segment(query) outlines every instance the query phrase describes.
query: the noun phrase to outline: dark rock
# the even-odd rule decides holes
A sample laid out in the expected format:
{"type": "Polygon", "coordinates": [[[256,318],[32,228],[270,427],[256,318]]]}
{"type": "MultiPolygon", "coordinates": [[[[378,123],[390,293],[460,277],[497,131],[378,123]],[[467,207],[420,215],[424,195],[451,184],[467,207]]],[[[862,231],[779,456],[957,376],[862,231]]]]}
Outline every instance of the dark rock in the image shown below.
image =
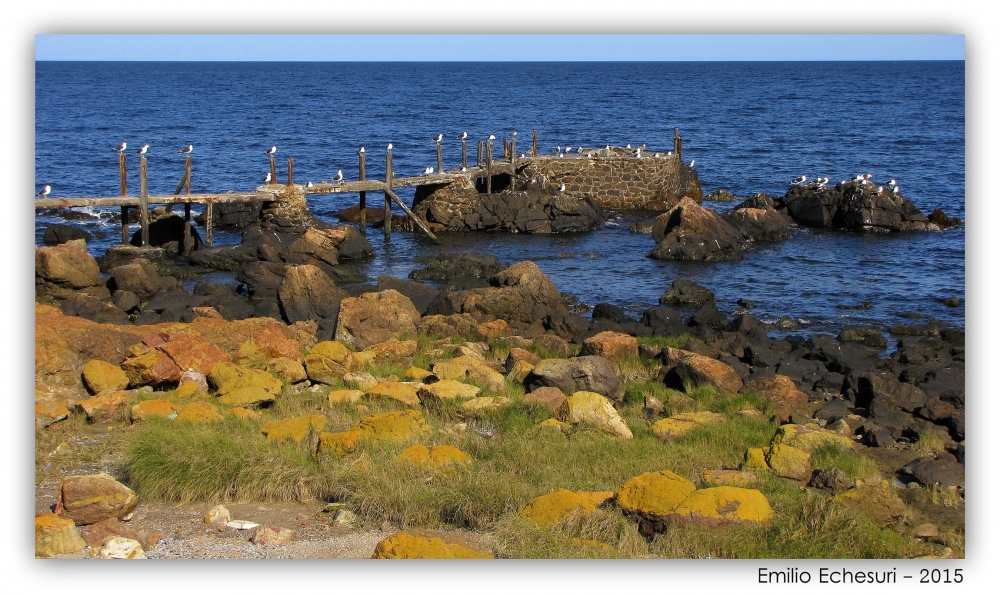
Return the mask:
{"type": "MultiPolygon", "coordinates": [[[[263,201],[256,201],[252,202],[232,202],[228,203],[222,202],[213,205],[212,216],[213,227],[223,229],[243,229],[257,222],[262,208],[263,201]]],[[[204,227],[206,220],[205,212],[195,217],[195,221],[204,227]]]]}
{"type": "Polygon", "coordinates": [[[814,186],[793,186],[781,201],[794,221],[802,226],[872,232],[890,232],[939,229],[938,225],[932,223],[909,201],[901,196],[883,191],[880,195],[874,185],[853,182],[845,184],[838,184],[833,188],[818,188],[814,186]]]}
{"type": "Polygon", "coordinates": [[[525,387],[529,392],[544,386],[554,386],[569,395],[577,391],[586,391],[595,392],[616,399],[620,398],[620,383],[609,360],[601,356],[584,356],[562,359],[546,359],[538,363],[525,379],[525,387]]]}
{"type": "Polygon", "coordinates": [[[43,236],[43,243],[50,245],[62,244],[68,241],[80,239],[87,241],[92,240],[94,235],[77,226],[62,224],[49,224],[45,229],[43,236]]]}
{"type": "Polygon", "coordinates": [[[849,403],[845,400],[838,398],[833,398],[828,401],[814,413],[815,419],[826,421],[828,426],[840,419],[846,418],[849,414],[849,403]]]}
{"type": "Polygon", "coordinates": [[[627,318],[622,308],[602,302],[595,305],[592,315],[592,321],[605,320],[617,323],[622,322],[627,318]]]}
{"type": "Polygon", "coordinates": [[[755,241],[775,242],[785,240],[791,237],[786,219],[773,208],[748,208],[744,207],[734,209],[723,216],[724,220],[740,232],[748,239],[755,241]]]}
{"type": "Polygon", "coordinates": [[[255,262],[247,265],[238,272],[236,276],[237,281],[246,285],[249,295],[257,297],[276,299],[278,289],[284,278],[286,265],[282,263],[262,262],[255,262]]]}
{"type": "Polygon", "coordinates": [[[858,407],[867,407],[874,413],[873,409],[882,406],[901,409],[908,412],[918,411],[927,401],[927,396],[924,391],[913,385],[900,382],[887,373],[881,372],[872,372],[860,376],[858,390],[858,407]]]}
{"type": "Polygon", "coordinates": [[[678,336],[684,334],[687,330],[683,322],[683,315],[675,309],[663,306],[648,308],[642,314],[640,320],[641,324],[651,329],[654,335],[663,336],[678,336]]]}
{"type": "Polygon", "coordinates": [[[854,487],[854,482],[847,477],[846,473],[836,467],[830,467],[822,469],[814,469],[808,484],[809,487],[828,490],[837,493],[854,487]]]}
{"type": "Polygon", "coordinates": [[[652,235],[658,246],[646,255],[652,258],[670,260],[713,261],[734,260],[742,258],[743,244],[743,235],[713,212],[699,205],[689,198],[685,197],[675,207],[655,219],[652,235]]]}
{"type": "Polygon", "coordinates": [[[716,330],[724,329],[729,322],[725,315],[721,313],[713,302],[702,305],[692,316],[687,325],[696,327],[703,326],[716,330]]]}
{"type": "Polygon", "coordinates": [[[780,197],[770,195],[763,193],[759,193],[751,196],[747,199],[734,207],[734,209],[743,209],[747,208],[758,209],[776,208],[777,204],[777,201],[780,201],[780,197]]]}
{"type": "Polygon", "coordinates": [[[244,242],[239,244],[205,248],[191,252],[188,257],[188,262],[195,265],[207,267],[218,270],[238,270],[245,264],[258,261],[258,243],[244,242]]]}
{"type": "Polygon", "coordinates": [[[960,298],[954,296],[946,298],[940,300],[941,303],[949,307],[956,307],[961,306],[962,302],[960,298]]]}
{"type": "Polygon", "coordinates": [[[337,287],[330,277],[315,265],[304,264],[288,267],[277,292],[278,301],[284,320],[290,324],[301,321],[314,320],[319,321],[336,315],[340,308],[341,300],[348,296],[347,292],[337,287]]]}
{"type": "Polygon", "coordinates": [[[75,316],[101,323],[114,324],[130,324],[129,316],[122,309],[107,301],[81,293],[77,293],[63,301],[60,308],[66,316],[75,316]]]}
{"type": "Polygon", "coordinates": [[[874,423],[866,423],[862,428],[862,433],[865,444],[869,446],[880,448],[889,448],[896,447],[897,443],[888,429],[874,423]]]}
{"type": "Polygon", "coordinates": [[[111,291],[120,290],[129,291],[135,294],[142,301],[146,301],[159,292],[171,289],[177,286],[176,279],[161,276],[153,263],[144,259],[136,259],[129,263],[118,266],[111,270],[108,286],[111,291]]]}
{"type": "Polygon", "coordinates": [[[426,313],[429,306],[438,295],[439,290],[427,284],[409,280],[399,279],[392,277],[383,275],[378,277],[377,286],[375,290],[380,292],[389,289],[394,289],[409,298],[415,307],[422,315],[426,313]]]}
{"type": "Polygon", "coordinates": [[[495,256],[466,253],[458,255],[454,254],[444,254],[416,259],[425,265],[423,269],[418,269],[410,272],[409,277],[416,280],[424,280],[447,281],[462,289],[487,286],[489,278],[505,268],[495,256]]]}
{"type": "Polygon", "coordinates": [[[787,316],[783,316],[773,324],[777,328],[783,330],[787,330],[799,328],[799,323],[793,319],[787,316]]]}
{"type": "Polygon", "coordinates": [[[883,348],[887,347],[888,341],[880,329],[873,327],[845,327],[838,336],[837,339],[842,342],[852,342],[861,343],[870,347],[883,348]]]}
{"type": "Polygon", "coordinates": [[[709,201],[731,202],[738,200],[741,198],[724,189],[718,189],[705,196],[704,200],[709,201]]]}
{"type": "Polygon", "coordinates": [[[747,309],[751,309],[755,307],[755,303],[751,301],[744,298],[737,299],[737,304],[741,307],[747,309]]]}
{"type": "MultiPolygon", "coordinates": [[[[188,246],[184,246],[184,235],[186,223],[182,217],[174,214],[168,214],[150,222],[148,227],[149,237],[148,246],[162,246],[174,242],[182,249],[171,251],[175,253],[187,253],[191,251],[200,249],[204,244],[194,225],[190,225],[190,237],[188,246]]],[[[132,246],[142,246],[141,228],[133,234],[130,240],[132,246]]]]}
{"type": "Polygon", "coordinates": [[[677,306],[696,306],[715,301],[714,293],[710,290],[687,280],[679,279],[675,279],[664,293],[660,296],[659,301],[660,305],[677,306]]]}
{"type": "Polygon", "coordinates": [[[964,487],[965,472],[964,465],[960,463],[954,455],[946,452],[935,456],[929,456],[917,458],[903,466],[902,472],[912,477],[921,484],[928,487],[936,485],[945,486],[957,486],[964,487]]]}
{"type": "Polygon", "coordinates": [[[935,224],[943,228],[949,227],[961,224],[961,219],[956,217],[949,217],[939,208],[935,208],[928,218],[930,222],[935,224]]]}
{"type": "Polygon", "coordinates": [[[750,314],[740,314],[727,324],[726,329],[729,331],[738,333],[744,336],[753,344],[769,347],[770,341],[765,325],[750,314]]]}

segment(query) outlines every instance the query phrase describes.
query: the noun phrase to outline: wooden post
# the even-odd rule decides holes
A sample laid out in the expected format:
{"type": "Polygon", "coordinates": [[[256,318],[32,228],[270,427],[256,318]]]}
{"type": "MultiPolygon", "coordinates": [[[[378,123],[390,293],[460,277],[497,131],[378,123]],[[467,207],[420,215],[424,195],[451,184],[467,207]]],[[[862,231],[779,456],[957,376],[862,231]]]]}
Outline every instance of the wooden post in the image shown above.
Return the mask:
{"type": "Polygon", "coordinates": [[[187,201],[184,205],[184,219],[185,221],[184,226],[183,241],[181,251],[182,255],[187,255],[190,251],[189,247],[191,243],[192,234],[191,231],[191,203],[187,201]]]}
{"type": "Polygon", "coordinates": [[[212,235],[213,227],[213,200],[209,198],[206,199],[205,216],[205,226],[206,234],[205,243],[206,247],[211,248],[213,241],[212,235]]]}
{"type": "Polygon", "coordinates": [[[140,210],[140,223],[141,233],[140,246],[144,247],[148,245],[149,241],[149,235],[148,192],[147,169],[147,161],[144,155],[140,157],[140,193],[139,198],[140,202],[139,206],[140,210]]]}
{"type": "Polygon", "coordinates": [[[674,128],[674,151],[679,160],[682,156],[682,141],[679,135],[679,128],[674,128]]]}
{"type": "MultiPolygon", "coordinates": [[[[366,234],[366,191],[363,190],[359,192],[359,230],[364,237],[366,234]]],[[[359,180],[363,182],[366,178],[366,153],[359,151],[359,180]]]]}
{"type": "Polygon", "coordinates": [[[491,195],[492,160],[492,141],[487,141],[486,146],[486,193],[491,195]]]}
{"type": "Polygon", "coordinates": [[[391,205],[389,193],[391,192],[392,184],[392,154],[391,150],[387,150],[386,155],[386,181],[385,186],[388,191],[384,193],[385,197],[383,231],[384,229],[384,237],[386,241],[390,240],[391,232],[391,205]]]}
{"type": "Polygon", "coordinates": [[[537,157],[538,153],[538,131],[533,129],[532,152],[533,156],[537,157]]]}
{"type": "Polygon", "coordinates": [[[467,141],[463,137],[462,142],[462,163],[461,167],[464,169],[467,169],[467,141]]]}
{"type": "Polygon", "coordinates": [[[479,140],[477,148],[477,167],[482,167],[483,165],[484,144],[484,140],[479,140]]]}
{"type": "Polygon", "coordinates": [[[436,141],[437,157],[437,161],[438,173],[440,174],[444,173],[443,164],[442,153],[442,149],[440,141],[436,141]]]}
{"type": "Polygon", "coordinates": [[[274,155],[270,153],[269,157],[270,165],[270,175],[271,183],[277,183],[276,168],[276,161],[274,155]]]}
{"type": "Polygon", "coordinates": [[[387,185],[383,190],[387,197],[392,198],[403,210],[410,219],[430,238],[437,243],[441,243],[433,233],[403,202],[387,185]]]}
{"type": "Polygon", "coordinates": [[[128,244],[130,239],[128,232],[128,214],[129,206],[121,206],[121,215],[122,223],[121,221],[122,244],[128,244]]]}
{"type": "Polygon", "coordinates": [[[516,161],[517,157],[516,150],[516,137],[512,136],[510,142],[510,151],[511,173],[511,188],[513,188],[513,179],[516,172],[516,161]]]}
{"type": "Polygon", "coordinates": [[[186,187],[186,194],[191,195],[191,177],[192,165],[191,156],[187,154],[186,159],[185,171],[186,187]]]}
{"type": "Polygon", "coordinates": [[[288,159],[288,178],[287,185],[292,187],[293,183],[293,171],[294,159],[290,157],[288,159]]]}
{"type": "Polygon", "coordinates": [[[120,183],[120,196],[127,196],[127,182],[126,159],[124,152],[120,152],[119,157],[120,183]]]}

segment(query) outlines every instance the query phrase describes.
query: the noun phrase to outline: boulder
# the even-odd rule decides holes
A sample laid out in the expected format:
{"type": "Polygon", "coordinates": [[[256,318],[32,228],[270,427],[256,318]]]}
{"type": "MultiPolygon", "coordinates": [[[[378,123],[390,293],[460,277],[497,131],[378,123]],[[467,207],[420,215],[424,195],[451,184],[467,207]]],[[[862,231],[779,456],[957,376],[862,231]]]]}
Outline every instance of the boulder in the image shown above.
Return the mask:
{"type": "Polygon", "coordinates": [[[58,501],[54,512],[59,515],[71,519],[78,525],[87,525],[112,517],[120,519],[131,513],[139,503],[139,498],[132,490],[105,473],[88,475],[73,475],[65,477],[60,485],[58,501]]]}
{"type": "Polygon", "coordinates": [[[774,512],[766,497],[758,490],[739,487],[723,486],[700,489],[693,492],[680,502],[668,518],[673,522],[692,523],[703,526],[713,526],[725,523],[751,522],[762,523],[772,519],[774,512]]]}
{"type": "Polygon", "coordinates": [[[93,395],[106,390],[119,391],[128,387],[129,377],[119,366],[94,358],[85,364],[82,371],[84,384],[93,395]]]}
{"type": "Polygon", "coordinates": [[[133,423],[155,417],[160,418],[171,419],[176,417],[178,410],[177,405],[168,399],[149,399],[138,403],[132,406],[131,411],[131,420],[133,423]]]}
{"type": "Polygon", "coordinates": [[[624,513],[638,520],[640,532],[646,535],[664,531],[668,523],[668,519],[680,503],[697,490],[694,483],[668,470],[644,473],[626,481],[616,494],[616,501],[624,513]]]}
{"type": "Polygon", "coordinates": [[[398,532],[384,539],[378,543],[372,556],[373,559],[493,559],[491,554],[472,549],[457,543],[448,543],[437,537],[426,537],[405,532],[398,532]]]}
{"type": "Polygon", "coordinates": [[[577,424],[583,422],[593,425],[605,432],[626,439],[632,439],[633,435],[630,429],[609,399],[601,394],[585,391],[577,391],[572,394],[563,402],[555,413],[555,418],[560,421],[571,424],[577,424]]]}
{"type": "Polygon", "coordinates": [[[430,449],[422,444],[414,444],[400,452],[397,456],[398,460],[405,461],[435,471],[445,471],[452,470],[458,467],[471,464],[474,460],[469,454],[452,445],[437,445],[430,449]]]}
{"type": "Polygon", "coordinates": [[[105,559],[147,559],[141,543],[138,540],[122,536],[109,536],[103,540],[97,552],[98,558],[105,559]]]}
{"type": "Polygon", "coordinates": [[[129,403],[135,395],[135,391],[105,391],[95,396],[77,401],[76,408],[84,413],[89,423],[95,423],[112,422],[124,419],[126,410],[129,403]]]}
{"type": "Polygon", "coordinates": [[[779,443],[771,446],[766,455],[766,462],[773,472],[780,477],[803,481],[809,480],[812,474],[811,455],[807,452],[794,447],[784,445],[779,443]]]}
{"type": "Polygon", "coordinates": [[[378,277],[377,286],[377,290],[381,292],[390,289],[397,291],[403,295],[410,299],[417,311],[422,314],[426,313],[429,306],[438,295],[439,289],[423,283],[383,275],[378,277]]]}
{"type": "Polygon", "coordinates": [[[796,223],[803,226],[871,232],[891,232],[940,229],[937,225],[932,223],[908,200],[901,196],[885,190],[880,194],[875,185],[852,181],[846,184],[838,184],[833,188],[821,188],[803,185],[791,187],[777,207],[783,208],[796,223]]]}
{"type": "Polygon", "coordinates": [[[590,492],[575,492],[564,489],[559,489],[554,492],[534,498],[518,512],[520,516],[531,520],[541,525],[552,525],[559,521],[564,519],[575,513],[590,513],[615,497],[615,493],[606,491],[590,492]]]}
{"type": "Polygon", "coordinates": [[[35,269],[36,283],[44,283],[54,285],[65,289],[76,290],[101,284],[100,270],[95,258],[89,254],[85,240],[80,239],[70,241],[56,246],[48,247],[35,247],[35,269]]]}
{"type": "Polygon", "coordinates": [[[539,362],[528,375],[525,380],[525,386],[530,391],[547,386],[555,387],[568,395],[578,391],[590,391],[612,398],[620,398],[621,384],[610,361],[600,356],[584,356],[564,359],[546,359],[539,362]]]}
{"type": "Polygon", "coordinates": [[[667,260],[716,261],[741,259],[743,235],[715,213],[699,205],[688,197],[684,197],[676,206],[655,218],[652,235],[658,245],[647,256],[651,258],[667,260]]]}
{"type": "Polygon", "coordinates": [[[260,430],[267,438],[267,442],[283,442],[288,441],[300,443],[306,440],[311,435],[316,435],[318,440],[318,434],[323,431],[327,423],[327,417],[321,413],[282,419],[269,422],[261,426],[260,430]]]}
{"type": "Polygon", "coordinates": [[[425,384],[418,389],[417,395],[421,401],[463,400],[474,398],[480,393],[481,388],[455,380],[445,379],[428,384],[425,384]]]}
{"type": "Polygon", "coordinates": [[[488,279],[505,268],[494,255],[465,254],[442,254],[422,258],[417,261],[424,263],[424,268],[411,271],[408,277],[417,280],[447,281],[450,285],[463,288],[487,286],[488,279]]]}
{"type": "Polygon", "coordinates": [[[74,553],[81,551],[87,546],[73,520],[62,517],[56,514],[43,514],[35,517],[35,557],[40,558],[49,558],[60,555],[74,553]]]}
{"type": "Polygon", "coordinates": [[[132,292],[143,302],[150,300],[156,293],[175,287],[177,283],[171,278],[161,276],[153,263],[146,259],[138,258],[128,263],[114,267],[110,272],[109,288],[113,291],[119,290],[132,292]]]}
{"type": "Polygon", "coordinates": [[[449,360],[443,360],[436,362],[432,365],[432,371],[435,376],[443,380],[447,379],[460,381],[471,380],[483,383],[495,390],[499,390],[505,387],[506,382],[502,374],[494,369],[480,356],[463,355],[449,360]]]}
{"type": "Polygon", "coordinates": [[[391,289],[381,292],[364,294],[356,298],[348,297],[341,301],[335,336],[336,340],[356,349],[363,349],[371,345],[405,334],[415,336],[417,331],[416,325],[420,320],[420,314],[409,299],[397,291],[391,289]]]}
{"type": "Polygon", "coordinates": [[[909,462],[902,469],[903,473],[910,475],[920,484],[928,487],[935,486],[956,486],[965,487],[965,468],[952,453],[942,453],[935,456],[920,457],[909,462]]]}
{"type": "Polygon", "coordinates": [[[69,416],[69,410],[64,403],[58,402],[46,402],[42,403],[36,403],[35,408],[35,425],[37,429],[45,428],[52,424],[65,419],[69,416]]]}
{"type": "Polygon", "coordinates": [[[703,472],[700,478],[703,483],[715,487],[722,486],[745,487],[757,481],[757,477],[753,472],[734,470],[723,469],[719,470],[707,470],[703,472]]]}
{"type": "Polygon", "coordinates": [[[638,342],[636,338],[627,334],[611,331],[604,331],[585,339],[580,354],[584,356],[591,355],[601,356],[613,361],[618,361],[638,357],[638,342]]]}
{"type": "Polygon", "coordinates": [[[410,384],[392,381],[384,381],[371,388],[367,391],[365,396],[369,398],[395,401],[409,407],[419,407],[420,403],[417,387],[410,384]]]}
{"type": "Polygon", "coordinates": [[[709,385],[728,392],[739,392],[743,387],[743,382],[739,373],[726,363],[696,353],[670,349],[676,362],[672,370],[667,376],[668,381],[678,388],[696,387],[704,385],[709,385]]]}
{"type": "Polygon", "coordinates": [[[758,392],[768,399],[774,406],[775,414],[780,422],[790,421],[792,414],[805,414],[808,407],[808,395],[800,390],[790,377],[783,375],[775,375],[768,377],[760,377],[752,379],[745,386],[742,392],[758,392]]]}
{"type": "Polygon", "coordinates": [[[755,208],[737,207],[725,215],[723,219],[747,238],[754,241],[774,242],[788,239],[791,235],[788,229],[788,224],[784,217],[773,208],[755,208]]]}
{"type": "Polygon", "coordinates": [[[831,446],[847,450],[857,450],[857,444],[850,438],[842,434],[823,428],[816,424],[784,424],[778,428],[771,444],[781,444],[794,447],[810,453],[820,448],[831,446]]]}
{"type": "Polygon", "coordinates": [[[347,292],[338,288],[330,277],[315,265],[305,264],[287,267],[284,277],[277,290],[278,300],[284,318],[291,324],[303,320],[318,320],[337,315],[342,300],[348,296],[347,292]]]}
{"type": "Polygon", "coordinates": [[[547,387],[543,386],[525,394],[522,400],[525,403],[535,403],[554,411],[558,410],[565,400],[566,396],[561,390],[555,387],[547,387]]]}
{"type": "MultiPolygon", "coordinates": [[[[148,246],[155,246],[167,249],[173,247],[172,253],[176,254],[185,253],[199,249],[203,246],[203,242],[194,225],[190,225],[190,246],[184,247],[184,239],[186,222],[181,216],[174,214],[168,214],[164,212],[162,216],[151,221],[148,226],[148,246]]],[[[129,243],[133,246],[142,246],[142,230],[138,229],[131,237],[129,243]]]]}
{"type": "Polygon", "coordinates": [[[292,541],[295,532],[289,529],[274,525],[260,525],[252,530],[252,534],[250,540],[253,544],[261,546],[277,546],[286,545],[292,541]]]}
{"type": "Polygon", "coordinates": [[[79,240],[90,241],[95,236],[78,226],[63,224],[48,224],[43,233],[43,242],[47,245],[53,245],[62,244],[74,240],[79,240]]]}
{"type": "Polygon", "coordinates": [[[694,413],[680,413],[668,418],[661,419],[652,425],[652,433],[664,441],[671,441],[681,438],[695,428],[708,424],[725,422],[725,416],[708,411],[703,411],[694,413]]]}
{"type": "Polygon", "coordinates": [[[715,301],[714,293],[710,290],[687,280],[679,279],[675,279],[664,293],[660,296],[659,301],[660,305],[673,306],[698,306],[715,301]]]}
{"type": "Polygon", "coordinates": [[[909,514],[909,510],[896,491],[886,480],[878,483],[863,484],[835,495],[832,501],[837,505],[856,513],[860,513],[872,519],[882,527],[894,527],[909,514]]]}

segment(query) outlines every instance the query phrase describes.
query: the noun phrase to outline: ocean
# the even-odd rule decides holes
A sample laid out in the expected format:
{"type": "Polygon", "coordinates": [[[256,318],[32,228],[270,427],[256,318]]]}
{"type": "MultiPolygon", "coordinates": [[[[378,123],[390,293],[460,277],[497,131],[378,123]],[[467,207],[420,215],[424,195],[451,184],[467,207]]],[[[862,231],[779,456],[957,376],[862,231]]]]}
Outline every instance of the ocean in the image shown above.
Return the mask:
{"type": "MultiPolygon", "coordinates": [[[[531,130],[538,130],[540,153],[561,146],[648,145],[647,153],[671,148],[675,127],[684,139],[684,160],[693,159],[705,194],[721,187],[743,198],[759,191],[782,196],[797,176],[829,177],[832,183],[870,172],[875,182],[897,179],[902,194],[926,214],[937,208],[965,220],[965,64],[960,61],[927,62],[651,62],[509,63],[35,62],[36,184],[51,184],[53,197],[110,196],[119,194],[116,146],[128,141],[130,195],[138,190],[137,148],[148,142],[150,194],[171,194],[184,173],[181,148],[193,143],[192,192],[250,191],[263,182],[269,166],[264,150],[276,144],[279,179],[285,179],[286,158],[293,157],[295,182],[330,180],[340,168],[347,179],[357,179],[357,148],[366,146],[368,177],[383,176],[385,144],[392,142],[396,175],[415,175],[437,162],[433,137],[442,132],[445,168],[460,162],[459,132],[468,131],[471,140],[519,131],[519,147],[530,146],[531,130]]],[[[557,235],[442,233],[440,246],[415,233],[395,233],[386,245],[380,231],[368,231],[377,255],[360,268],[373,281],[383,274],[404,278],[418,265],[413,259],[442,252],[491,253],[505,263],[534,260],[562,291],[589,305],[610,302],[634,315],[651,306],[675,278],[685,278],[714,290],[721,311],[734,312],[741,297],[755,303],[752,312],[767,323],[786,315],[801,322],[803,332],[838,332],[843,326],[913,324],[915,314],[965,328],[965,225],[934,232],[875,235],[794,228],[790,241],[755,246],[739,261],[716,263],[669,262],[645,258],[655,244],[649,236],[628,232],[637,213],[611,212],[605,226],[592,232],[557,235]],[[941,300],[957,296],[963,305],[949,308],[941,300]]],[[[120,232],[98,208],[90,210],[98,219],[70,222],[102,236],[88,244],[96,256],[118,241],[120,232]]],[[[311,195],[309,206],[318,218],[336,224],[336,211],[357,202],[357,195],[311,195]]],[[[36,245],[47,225],[65,220],[41,215],[36,218],[36,245]]],[[[215,245],[239,242],[238,234],[215,231],[215,245]]],[[[723,213],[734,204],[706,202],[707,207],[723,213]]]]}

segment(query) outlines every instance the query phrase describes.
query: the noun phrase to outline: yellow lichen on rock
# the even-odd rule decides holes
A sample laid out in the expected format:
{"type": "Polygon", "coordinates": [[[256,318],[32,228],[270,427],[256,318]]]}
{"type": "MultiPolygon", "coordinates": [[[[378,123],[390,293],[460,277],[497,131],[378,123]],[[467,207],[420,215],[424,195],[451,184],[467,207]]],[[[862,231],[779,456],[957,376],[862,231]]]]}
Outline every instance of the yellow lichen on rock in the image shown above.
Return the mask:
{"type": "Polygon", "coordinates": [[[810,478],[812,471],[812,459],[811,454],[797,448],[780,444],[773,444],[765,457],[768,465],[777,476],[804,481],[810,478]]]}
{"type": "Polygon", "coordinates": [[[364,391],[352,389],[333,390],[327,395],[329,405],[332,406],[343,403],[347,403],[351,404],[358,403],[364,395],[364,391]]]}
{"type": "Polygon", "coordinates": [[[413,444],[402,451],[396,456],[398,460],[404,461],[433,470],[448,470],[460,466],[470,464],[473,460],[469,454],[452,445],[437,445],[430,449],[423,444],[413,444]]]}
{"type": "Polygon", "coordinates": [[[339,341],[323,341],[316,344],[305,358],[305,367],[308,379],[325,384],[332,384],[349,372],[354,365],[354,355],[348,347],[339,341]]]}
{"type": "Polygon", "coordinates": [[[220,403],[231,405],[240,405],[270,400],[281,392],[282,382],[267,372],[250,368],[229,362],[222,362],[215,365],[208,376],[208,380],[220,396],[220,403]],[[260,393],[267,393],[271,398],[261,398],[260,393]],[[226,402],[221,397],[227,397],[226,402]]]}
{"type": "Polygon", "coordinates": [[[390,381],[384,381],[376,385],[367,391],[365,396],[368,398],[375,398],[386,399],[398,402],[409,407],[415,407],[420,405],[420,400],[418,396],[418,390],[415,386],[405,383],[390,381]]]}
{"type": "Polygon", "coordinates": [[[624,511],[650,516],[663,516],[672,513],[681,502],[697,489],[694,483],[668,470],[656,472],[648,472],[627,480],[616,496],[617,503],[624,511]]]}
{"type": "Polygon", "coordinates": [[[456,543],[446,543],[437,537],[431,538],[399,532],[377,543],[372,559],[493,559],[491,554],[472,549],[456,543]]]}
{"type": "Polygon", "coordinates": [[[519,511],[519,515],[543,525],[551,525],[579,510],[586,513],[593,512],[600,506],[615,497],[615,493],[602,491],[596,492],[575,492],[564,489],[559,489],[552,493],[537,497],[532,500],[519,511]]]}
{"type": "Polygon", "coordinates": [[[175,422],[192,423],[210,423],[222,421],[223,417],[220,411],[214,404],[204,401],[197,401],[179,406],[177,415],[175,422]]]}
{"type": "Polygon", "coordinates": [[[593,425],[610,434],[629,439],[634,438],[631,430],[614,407],[610,399],[598,393],[586,391],[577,391],[571,395],[560,405],[555,415],[556,419],[571,424],[585,422],[593,425]]]}
{"type": "Polygon", "coordinates": [[[129,377],[121,367],[99,359],[92,359],[83,366],[82,373],[83,382],[93,395],[107,390],[119,391],[128,387],[129,377]]]}
{"type": "Polygon", "coordinates": [[[418,395],[420,399],[435,400],[470,399],[477,396],[482,390],[478,387],[455,380],[446,379],[430,384],[425,384],[418,389],[418,395]]]}
{"type": "Polygon", "coordinates": [[[175,417],[178,411],[177,405],[171,401],[166,399],[153,399],[142,401],[132,406],[131,411],[131,419],[133,423],[137,421],[144,420],[152,417],[167,418],[169,419],[175,417]]]}
{"type": "Polygon", "coordinates": [[[858,445],[850,438],[842,434],[821,428],[816,424],[799,425],[795,424],[786,424],[779,427],[771,444],[781,444],[794,447],[810,453],[823,446],[831,445],[850,450],[858,449],[858,445]]]}
{"type": "Polygon", "coordinates": [[[74,522],[55,514],[49,513],[35,517],[35,557],[47,558],[63,554],[79,552],[87,546],[74,522]]]}
{"type": "Polygon", "coordinates": [[[327,423],[327,417],[322,414],[313,414],[269,422],[261,426],[261,432],[266,435],[268,442],[277,442],[290,441],[298,443],[306,439],[311,431],[317,433],[322,432],[327,423]]]}
{"type": "Polygon", "coordinates": [[[768,469],[766,458],[766,451],[762,448],[748,448],[746,452],[740,468],[745,470],[750,469],[768,469]]]}
{"type": "Polygon", "coordinates": [[[680,413],[671,417],[659,420],[651,428],[654,434],[662,440],[667,441],[678,439],[697,427],[708,424],[725,422],[726,417],[720,414],[707,411],[693,413],[680,413]]]}
{"type": "Polygon", "coordinates": [[[711,524],[725,522],[764,522],[770,519],[774,513],[765,496],[759,490],[729,486],[700,489],[692,493],[677,506],[673,513],[673,519],[707,523],[711,524]]]}
{"type": "Polygon", "coordinates": [[[319,433],[318,454],[332,454],[336,456],[343,456],[351,453],[355,451],[358,445],[365,436],[364,432],[354,429],[341,432],[333,433],[325,432],[319,433]]]}

